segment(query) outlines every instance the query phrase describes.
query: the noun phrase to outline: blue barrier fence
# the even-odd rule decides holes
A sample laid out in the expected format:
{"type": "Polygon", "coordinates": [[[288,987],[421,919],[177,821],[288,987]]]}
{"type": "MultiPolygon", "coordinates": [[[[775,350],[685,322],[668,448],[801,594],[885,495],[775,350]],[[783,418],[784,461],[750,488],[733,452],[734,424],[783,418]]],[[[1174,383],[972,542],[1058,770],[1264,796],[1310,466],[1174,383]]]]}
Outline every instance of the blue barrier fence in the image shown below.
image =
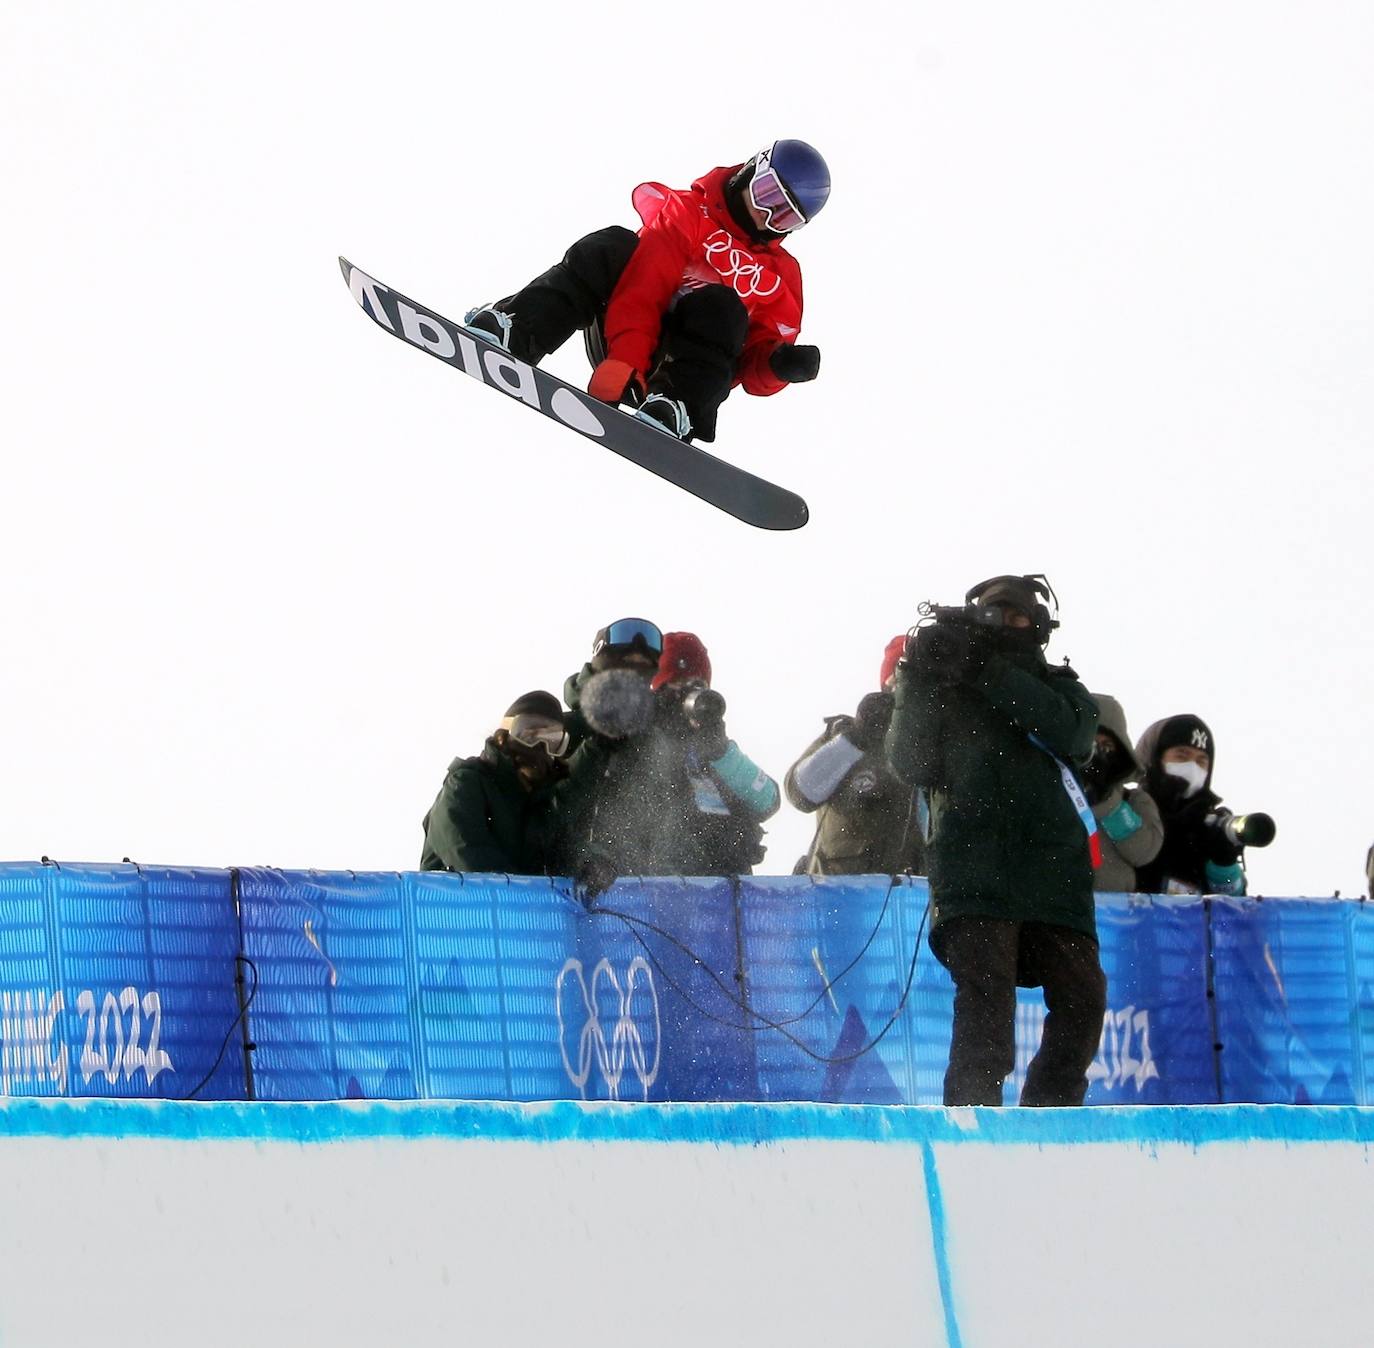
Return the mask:
{"type": "Polygon", "coordinates": [[[234,1099],[245,1095],[244,1056],[226,1044],[225,1030],[239,1016],[234,975],[239,942],[229,871],[131,866],[0,864],[0,1094],[185,1098],[202,1081],[199,1098],[234,1099]]]}
{"type": "MultiPolygon", "coordinates": [[[[939,1103],[948,1046],[954,990],[924,940],[928,893],[922,879],[771,877],[621,880],[587,913],[562,881],[495,876],[0,864],[0,1094],[290,1100],[370,1098],[705,1100],[939,1103]]],[[[1090,1077],[1089,1103],[1374,1103],[1374,911],[1361,901],[1207,899],[1101,895],[1097,914],[1110,1003],[1090,1077]]],[[[1024,990],[1018,1005],[1018,1064],[1006,1098],[1014,1100],[1044,1020],[1038,993],[1024,990]]]]}

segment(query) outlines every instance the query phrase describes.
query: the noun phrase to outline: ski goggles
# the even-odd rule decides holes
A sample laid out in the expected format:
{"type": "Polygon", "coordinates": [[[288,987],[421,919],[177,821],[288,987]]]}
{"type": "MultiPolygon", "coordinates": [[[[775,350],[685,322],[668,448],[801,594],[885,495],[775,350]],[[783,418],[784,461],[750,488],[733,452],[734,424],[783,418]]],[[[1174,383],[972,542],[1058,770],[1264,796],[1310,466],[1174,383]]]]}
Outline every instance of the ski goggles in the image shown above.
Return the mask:
{"type": "Polygon", "coordinates": [[[501,726],[508,731],[510,739],[532,750],[542,745],[553,758],[561,757],[566,753],[570,742],[569,734],[561,726],[542,717],[521,715],[503,720],[501,726]]]}
{"type": "Polygon", "coordinates": [[[638,618],[626,618],[612,623],[598,632],[594,641],[592,655],[596,655],[608,647],[630,647],[637,643],[643,646],[647,652],[656,658],[662,654],[663,638],[660,629],[652,623],[638,618]]]}
{"type": "Polygon", "coordinates": [[[753,204],[765,217],[767,228],[776,233],[786,233],[799,228],[807,222],[806,216],[786,188],[770,160],[771,151],[765,150],[756,155],[756,167],[749,186],[749,195],[753,204]]]}

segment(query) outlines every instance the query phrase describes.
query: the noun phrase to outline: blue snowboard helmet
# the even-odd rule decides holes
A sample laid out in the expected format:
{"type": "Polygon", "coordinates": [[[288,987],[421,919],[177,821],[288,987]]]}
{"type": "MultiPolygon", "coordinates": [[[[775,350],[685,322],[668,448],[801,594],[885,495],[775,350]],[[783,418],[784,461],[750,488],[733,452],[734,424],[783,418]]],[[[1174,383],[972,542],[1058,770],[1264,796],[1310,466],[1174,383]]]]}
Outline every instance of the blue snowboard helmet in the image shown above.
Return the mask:
{"type": "Polygon", "coordinates": [[[747,191],[750,201],[766,220],[768,231],[778,235],[787,234],[807,223],[824,207],[830,193],[831,179],[825,160],[812,146],[802,140],[782,139],[756,154],[733,176],[732,183],[747,191]]]}

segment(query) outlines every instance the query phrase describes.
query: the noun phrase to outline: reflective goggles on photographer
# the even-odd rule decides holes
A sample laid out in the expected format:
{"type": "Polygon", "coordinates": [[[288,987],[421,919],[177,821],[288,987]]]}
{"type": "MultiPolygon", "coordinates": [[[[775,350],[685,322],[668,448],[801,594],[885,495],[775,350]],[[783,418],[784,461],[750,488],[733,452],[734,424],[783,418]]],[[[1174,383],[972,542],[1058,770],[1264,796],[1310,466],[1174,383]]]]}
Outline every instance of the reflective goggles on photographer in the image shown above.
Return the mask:
{"type": "Polygon", "coordinates": [[[499,728],[507,730],[511,740],[529,749],[535,749],[542,745],[553,758],[561,757],[566,753],[571,739],[562,726],[543,717],[523,714],[503,719],[499,728]]]}
{"type": "Polygon", "coordinates": [[[767,228],[776,233],[786,233],[799,228],[807,222],[807,217],[791,196],[778,173],[771,165],[770,158],[771,150],[765,150],[756,155],[756,166],[748,188],[751,203],[764,215],[767,228]]]}
{"type": "Polygon", "coordinates": [[[629,647],[639,644],[651,655],[656,658],[661,655],[663,643],[662,633],[656,625],[643,619],[627,618],[612,623],[596,633],[593,646],[593,657],[608,647],[629,647]]]}

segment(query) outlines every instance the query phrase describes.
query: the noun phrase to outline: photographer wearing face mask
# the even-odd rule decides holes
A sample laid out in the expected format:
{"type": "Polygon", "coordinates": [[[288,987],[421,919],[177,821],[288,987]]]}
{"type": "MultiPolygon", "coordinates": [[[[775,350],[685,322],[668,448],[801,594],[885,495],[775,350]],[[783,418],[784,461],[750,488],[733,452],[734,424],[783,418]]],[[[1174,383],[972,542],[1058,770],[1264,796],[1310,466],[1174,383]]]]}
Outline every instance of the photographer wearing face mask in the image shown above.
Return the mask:
{"type": "Polygon", "coordinates": [[[1193,714],[1181,714],[1154,723],[1142,735],[1136,747],[1136,756],[1146,768],[1145,786],[1157,802],[1164,827],[1163,846],[1154,861],[1138,870],[1138,883],[1142,892],[1244,895],[1247,889],[1242,855],[1246,846],[1266,847],[1275,837],[1274,821],[1266,814],[1234,815],[1211,789],[1215,757],[1215,738],[1206,723],[1193,714]]]}
{"type": "Polygon", "coordinates": [[[885,745],[896,774],[927,793],[930,825],[926,856],[931,896],[931,950],[950,972],[955,985],[954,1023],[943,1097],[947,1105],[998,1105],[1014,1060],[1017,986],[1043,987],[1048,1013],[1039,1050],[1029,1067],[1021,1099],[1023,1105],[1079,1105],[1086,1091],[1086,1073],[1100,1040],[1107,992],[1098,956],[1092,876],[1096,826],[1073,769],[1092,753],[1098,710],[1071,668],[1047,666],[1042,648],[1056,625],[1043,601],[1054,597],[1042,576],[1001,576],[970,589],[963,609],[921,606],[930,623],[917,629],[898,668],[895,709],[885,745]]]}
{"type": "Polygon", "coordinates": [[[811,847],[795,871],[815,875],[925,873],[924,841],[918,821],[913,789],[894,774],[884,755],[884,741],[892,716],[896,666],[906,647],[905,633],[889,641],[880,669],[879,691],[867,693],[859,702],[854,715],[827,717],[824,730],[786,774],[784,787],[791,805],[805,813],[816,813],[816,831],[811,847]]]}
{"type": "Polygon", "coordinates": [[[453,760],[440,792],[425,819],[421,869],[529,875],[545,874],[551,827],[550,812],[554,786],[563,774],[568,738],[559,701],[546,691],[529,692],[513,703],[479,756],[453,760]]]}
{"type": "Polygon", "coordinates": [[[1165,835],[1157,804],[1146,788],[1127,786],[1144,774],[1132,748],[1121,703],[1106,694],[1091,694],[1098,707],[1099,720],[1092,759],[1081,773],[1085,793],[1099,826],[1101,863],[1094,873],[1094,889],[1109,892],[1141,892],[1137,879],[1137,869],[1153,860],[1160,850],[1165,835]]]}

